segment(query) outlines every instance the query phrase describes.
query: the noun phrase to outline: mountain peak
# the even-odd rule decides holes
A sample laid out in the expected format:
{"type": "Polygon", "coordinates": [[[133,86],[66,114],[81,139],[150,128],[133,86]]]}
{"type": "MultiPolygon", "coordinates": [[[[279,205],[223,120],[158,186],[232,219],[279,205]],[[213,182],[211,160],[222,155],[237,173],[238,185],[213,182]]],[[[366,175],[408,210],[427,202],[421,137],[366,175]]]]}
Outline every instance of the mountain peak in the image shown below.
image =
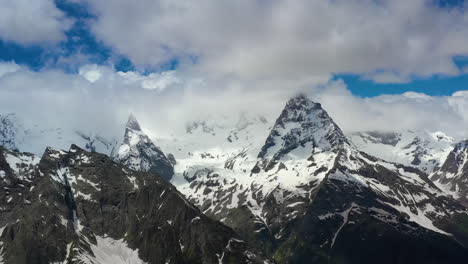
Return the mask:
{"type": "Polygon", "coordinates": [[[309,99],[305,94],[301,93],[289,99],[287,103],[285,108],[296,109],[306,108],[317,109],[322,109],[321,105],[320,103],[316,103],[309,99]]]}
{"type": "Polygon", "coordinates": [[[263,159],[268,157],[275,159],[280,158],[290,151],[301,146],[310,145],[310,155],[315,149],[326,150],[341,146],[344,144],[349,144],[341,129],[336,125],[332,119],[319,103],[314,102],[301,93],[299,95],[292,98],[287,102],[282,112],[276,121],[259,155],[263,159]]]}
{"type": "Polygon", "coordinates": [[[128,118],[127,125],[126,123],[126,128],[133,129],[131,130],[141,131],[141,128],[136,118],[133,114],[130,114],[128,118]]]}
{"type": "Polygon", "coordinates": [[[153,141],[142,131],[140,126],[134,115],[130,115],[127,124],[125,131],[123,143],[119,147],[116,159],[121,163],[134,170],[154,172],[160,175],[163,179],[170,180],[173,174],[173,165],[159,147],[155,145],[153,141]]]}
{"type": "Polygon", "coordinates": [[[319,103],[314,102],[301,93],[288,101],[280,115],[277,119],[258,155],[259,162],[252,170],[253,174],[263,168],[267,172],[282,162],[292,159],[297,159],[312,160],[314,155],[322,152],[335,153],[339,150],[351,145],[341,130],[319,103]]]}

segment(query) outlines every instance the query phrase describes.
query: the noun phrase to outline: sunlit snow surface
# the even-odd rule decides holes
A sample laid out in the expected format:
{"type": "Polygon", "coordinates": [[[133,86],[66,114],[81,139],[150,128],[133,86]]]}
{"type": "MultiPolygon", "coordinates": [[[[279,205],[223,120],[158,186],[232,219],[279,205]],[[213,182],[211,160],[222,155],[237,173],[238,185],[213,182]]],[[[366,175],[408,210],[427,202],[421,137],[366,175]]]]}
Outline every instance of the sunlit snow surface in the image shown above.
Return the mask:
{"type": "Polygon", "coordinates": [[[361,150],[370,154],[388,161],[415,167],[427,173],[433,172],[435,168],[441,165],[455,144],[455,140],[451,137],[440,131],[433,132],[425,131],[415,131],[405,130],[407,131],[385,132],[379,132],[375,131],[369,132],[359,132],[350,134],[349,137],[354,144],[361,150]]]}
{"type": "Polygon", "coordinates": [[[91,249],[94,256],[88,254],[84,254],[76,258],[81,261],[85,264],[102,264],[106,263],[113,264],[142,264],[146,263],[139,258],[138,254],[138,250],[130,249],[123,239],[117,240],[113,239],[109,237],[104,237],[96,236],[97,245],[91,244],[91,249]]]}

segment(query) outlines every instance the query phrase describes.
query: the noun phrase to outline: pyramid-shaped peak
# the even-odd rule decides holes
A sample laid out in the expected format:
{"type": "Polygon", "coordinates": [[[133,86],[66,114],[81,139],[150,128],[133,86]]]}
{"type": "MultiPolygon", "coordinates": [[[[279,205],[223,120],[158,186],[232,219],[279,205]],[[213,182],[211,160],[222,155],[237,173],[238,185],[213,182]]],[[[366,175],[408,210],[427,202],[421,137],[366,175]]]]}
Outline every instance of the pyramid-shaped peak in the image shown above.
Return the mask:
{"type": "Polygon", "coordinates": [[[289,99],[287,103],[286,104],[286,108],[299,109],[303,108],[312,109],[322,109],[321,104],[319,103],[314,102],[308,98],[305,94],[301,93],[289,99]]]}
{"type": "Polygon", "coordinates": [[[337,130],[339,134],[342,134],[341,130],[338,127],[333,121],[326,111],[322,108],[321,104],[312,101],[305,94],[300,94],[296,96],[289,99],[280,115],[276,121],[276,125],[284,126],[285,122],[290,122],[299,123],[304,125],[304,123],[315,123],[314,126],[319,125],[318,122],[323,122],[327,123],[332,127],[337,130]]]}
{"type": "Polygon", "coordinates": [[[128,118],[127,125],[126,123],[126,128],[129,128],[133,130],[141,131],[141,128],[136,118],[133,114],[130,114],[128,118]]]}
{"type": "Polygon", "coordinates": [[[276,121],[267,139],[258,156],[261,159],[270,161],[280,159],[296,149],[300,149],[305,153],[311,154],[317,151],[328,151],[350,145],[346,138],[341,130],[319,103],[315,103],[302,93],[288,100],[285,107],[276,121]]]}

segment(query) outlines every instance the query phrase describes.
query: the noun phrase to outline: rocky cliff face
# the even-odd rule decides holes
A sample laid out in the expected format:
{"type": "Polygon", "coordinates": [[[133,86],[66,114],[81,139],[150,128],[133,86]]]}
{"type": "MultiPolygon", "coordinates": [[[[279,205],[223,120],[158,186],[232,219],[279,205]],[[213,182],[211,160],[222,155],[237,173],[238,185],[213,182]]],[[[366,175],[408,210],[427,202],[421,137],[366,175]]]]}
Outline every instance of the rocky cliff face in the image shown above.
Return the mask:
{"type": "Polygon", "coordinates": [[[261,263],[265,260],[249,250],[245,243],[228,227],[203,215],[196,207],[191,204],[170,184],[157,175],[145,172],[137,172],[122,166],[103,154],[87,152],[74,144],[68,152],[48,148],[40,159],[30,154],[0,149],[0,188],[5,191],[0,193],[0,253],[2,263],[261,263]]]}
{"type": "Polygon", "coordinates": [[[119,162],[128,167],[135,170],[157,173],[164,179],[168,181],[171,179],[174,173],[173,163],[152,141],[142,130],[138,122],[132,114],[128,120],[125,130],[125,133],[123,142],[120,146],[116,158],[119,162]]]}

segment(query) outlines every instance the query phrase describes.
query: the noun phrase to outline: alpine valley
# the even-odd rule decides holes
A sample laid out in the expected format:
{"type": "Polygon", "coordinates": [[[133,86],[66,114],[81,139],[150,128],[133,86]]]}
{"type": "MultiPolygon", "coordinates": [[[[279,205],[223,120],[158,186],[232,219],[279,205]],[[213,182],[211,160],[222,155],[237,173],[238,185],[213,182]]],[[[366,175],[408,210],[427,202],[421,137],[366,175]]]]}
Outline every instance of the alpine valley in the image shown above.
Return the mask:
{"type": "Polygon", "coordinates": [[[131,114],[120,138],[94,133],[85,133],[79,127],[72,131],[24,122],[16,113],[0,113],[0,257],[1,263],[212,263],[466,263],[468,256],[468,140],[459,141],[440,131],[364,131],[345,134],[321,105],[302,94],[289,99],[275,121],[247,111],[229,117],[194,120],[175,136],[163,138],[153,137],[131,114]]]}

